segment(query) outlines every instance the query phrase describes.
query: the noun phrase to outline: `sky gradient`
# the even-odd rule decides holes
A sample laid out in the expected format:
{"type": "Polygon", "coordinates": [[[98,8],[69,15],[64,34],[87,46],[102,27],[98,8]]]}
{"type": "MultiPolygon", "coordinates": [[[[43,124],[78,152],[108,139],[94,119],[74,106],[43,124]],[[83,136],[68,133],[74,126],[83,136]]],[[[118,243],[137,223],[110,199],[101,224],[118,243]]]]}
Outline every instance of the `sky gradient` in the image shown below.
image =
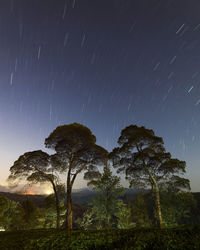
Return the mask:
{"type": "MultiPolygon", "coordinates": [[[[142,0],[138,1],[134,0],[43,0],[0,0],[0,130],[1,134],[0,147],[0,185],[7,185],[6,180],[9,173],[9,169],[18,157],[25,152],[40,149],[45,150],[44,143],[45,138],[59,125],[78,122],[89,127],[97,138],[97,144],[103,146],[109,151],[116,146],[121,129],[130,124],[142,125],[155,131],[156,135],[163,137],[166,149],[175,157],[187,162],[187,176],[191,181],[192,191],[200,191],[200,61],[200,2],[196,0],[142,0]]],[[[85,187],[85,183],[79,178],[75,183],[75,188],[85,187]]]]}

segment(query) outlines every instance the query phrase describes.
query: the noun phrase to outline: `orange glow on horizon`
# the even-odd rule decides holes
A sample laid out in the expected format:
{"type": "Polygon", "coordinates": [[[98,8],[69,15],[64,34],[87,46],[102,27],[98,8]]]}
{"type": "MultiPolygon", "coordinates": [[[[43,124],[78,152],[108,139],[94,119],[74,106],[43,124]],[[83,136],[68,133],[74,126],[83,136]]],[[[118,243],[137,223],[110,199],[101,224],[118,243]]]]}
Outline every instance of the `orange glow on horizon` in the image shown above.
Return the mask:
{"type": "Polygon", "coordinates": [[[36,195],[38,193],[33,190],[28,190],[22,193],[25,195],[36,195]]]}
{"type": "Polygon", "coordinates": [[[26,191],[22,191],[19,193],[26,195],[49,195],[53,193],[53,190],[49,189],[34,190],[34,187],[33,189],[29,188],[29,189],[24,190],[26,191]]]}

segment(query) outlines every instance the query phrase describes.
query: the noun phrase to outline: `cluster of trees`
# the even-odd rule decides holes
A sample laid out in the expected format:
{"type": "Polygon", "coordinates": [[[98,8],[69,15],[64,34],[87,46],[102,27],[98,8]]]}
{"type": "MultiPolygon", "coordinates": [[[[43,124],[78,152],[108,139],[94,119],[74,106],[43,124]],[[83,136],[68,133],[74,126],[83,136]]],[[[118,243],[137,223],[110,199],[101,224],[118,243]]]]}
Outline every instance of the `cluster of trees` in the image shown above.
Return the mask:
{"type": "MultiPolygon", "coordinates": [[[[37,206],[32,200],[27,197],[21,202],[14,201],[10,199],[3,195],[0,195],[0,229],[9,230],[26,230],[30,229],[49,228],[56,228],[56,213],[55,200],[53,195],[47,196],[44,200],[44,205],[41,207],[37,206]]],[[[60,202],[61,217],[63,217],[65,210],[63,202],[60,202]]]]}
{"type": "MultiPolygon", "coordinates": [[[[188,193],[188,199],[185,195],[181,196],[181,190],[190,190],[190,185],[189,180],[182,177],[185,172],[186,163],[177,159],[173,159],[170,153],[165,151],[163,139],[155,135],[154,131],[146,128],[133,125],[127,127],[122,130],[118,142],[119,146],[115,148],[110,152],[96,144],[96,138],[92,133],[89,128],[77,123],[57,127],[45,140],[45,146],[50,149],[53,149],[55,153],[50,155],[40,150],[31,152],[26,152],[18,158],[10,169],[10,174],[8,180],[13,183],[23,180],[33,183],[38,183],[47,182],[51,184],[54,191],[56,214],[56,227],[60,228],[61,210],[59,192],[60,183],[59,174],[66,174],[66,196],[65,201],[66,211],[65,226],[67,230],[72,230],[72,189],[77,176],[81,173],[84,173],[84,179],[99,193],[92,203],[92,209],[83,215],[82,221],[78,222],[81,227],[87,228],[94,224],[99,228],[106,227],[116,224],[121,228],[133,227],[136,223],[131,219],[132,215],[131,208],[119,200],[120,195],[125,191],[120,185],[120,178],[112,175],[110,168],[110,164],[117,169],[117,173],[124,173],[132,188],[148,189],[151,197],[152,212],[157,224],[160,228],[169,222],[163,220],[168,212],[161,208],[164,203],[171,197],[164,198],[166,193],[170,193],[172,200],[187,199],[190,203],[190,196],[188,193]],[[100,172],[102,165],[104,168],[104,173],[100,172]]],[[[135,206],[147,202],[142,195],[135,204],[135,206]]],[[[175,212],[172,205],[171,212],[172,221],[176,212],[175,212]]],[[[145,217],[145,208],[142,209],[145,217]]]]}
{"type": "MultiPolygon", "coordinates": [[[[85,212],[82,218],[80,218],[76,221],[81,228],[86,229],[95,229],[112,228],[127,229],[137,227],[151,227],[156,225],[157,219],[157,206],[155,206],[155,198],[150,189],[137,192],[134,202],[124,199],[126,195],[121,196],[125,193],[125,189],[120,184],[120,178],[116,176],[113,176],[111,170],[106,166],[103,173],[99,179],[91,184],[96,192],[96,196],[90,204],[90,209],[85,212]]],[[[165,227],[172,227],[180,225],[187,225],[196,223],[200,223],[200,214],[195,200],[192,193],[180,191],[175,193],[170,191],[160,190],[160,194],[162,217],[162,221],[165,227]],[[198,216],[193,216],[195,210],[198,216]]]]}

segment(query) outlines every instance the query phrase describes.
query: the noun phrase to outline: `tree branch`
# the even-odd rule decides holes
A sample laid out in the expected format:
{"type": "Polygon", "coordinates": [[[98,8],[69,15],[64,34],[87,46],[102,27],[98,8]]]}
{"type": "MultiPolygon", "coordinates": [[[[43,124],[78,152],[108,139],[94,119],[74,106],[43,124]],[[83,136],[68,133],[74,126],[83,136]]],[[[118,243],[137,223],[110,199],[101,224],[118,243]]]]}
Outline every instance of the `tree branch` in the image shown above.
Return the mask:
{"type": "Polygon", "coordinates": [[[79,170],[78,169],[74,175],[73,173],[73,177],[70,184],[71,186],[72,187],[76,177],[87,165],[87,163],[85,163],[79,170]]]}

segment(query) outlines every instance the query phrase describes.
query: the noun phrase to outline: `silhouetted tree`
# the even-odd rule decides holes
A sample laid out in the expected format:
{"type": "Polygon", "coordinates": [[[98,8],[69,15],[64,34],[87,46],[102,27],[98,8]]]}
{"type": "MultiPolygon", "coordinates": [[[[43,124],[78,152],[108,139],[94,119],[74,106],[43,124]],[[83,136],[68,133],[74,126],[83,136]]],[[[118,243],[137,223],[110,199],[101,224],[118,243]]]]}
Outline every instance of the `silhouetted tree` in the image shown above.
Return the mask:
{"type": "Polygon", "coordinates": [[[97,145],[96,144],[96,137],[92,133],[87,127],[77,123],[72,124],[59,126],[45,139],[45,144],[47,148],[54,149],[59,160],[65,167],[67,174],[67,179],[66,184],[67,192],[66,203],[67,207],[66,216],[66,226],[68,230],[72,230],[72,203],[71,194],[73,185],[77,175],[83,172],[89,172],[89,174],[94,176],[98,175],[98,171],[97,166],[104,164],[104,162],[107,157],[107,151],[103,148],[97,145]]]}
{"type": "Polygon", "coordinates": [[[63,171],[63,167],[62,164],[58,164],[58,160],[56,156],[54,155],[50,156],[50,155],[40,150],[37,151],[27,152],[20,156],[17,161],[15,161],[13,166],[10,169],[10,174],[8,178],[8,181],[14,182],[15,181],[25,180],[31,183],[42,183],[49,182],[52,186],[55,196],[56,207],[57,213],[57,228],[60,228],[60,216],[59,199],[57,189],[57,187],[59,179],[57,173],[63,171]]]}
{"type": "Polygon", "coordinates": [[[125,172],[126,177],[129,181],[131,187],[147,188],[151,187],[152,192],[155,194],[155,199],[157,218],[160,227],[162,227],[162,218],[160,200],[160,188],[164,188],[165,185],[174,184],[174,187],[184,187],[190,188],[189,184],[189,180],[180,177],[176,174],[181,174],[185,173],[186,162],[175,159],[171,159],[171,154],[165,152],[165,149],[163,145],[163,138],[155,136],[154,131],[143,127],[139,127],[135,125],[130,125],[121,131],[121,135],[118,140],[119,147],[115,148],[110,154],[110,158],[112,159],[114,167],[118,168],[118,172],[125,172]]]}

